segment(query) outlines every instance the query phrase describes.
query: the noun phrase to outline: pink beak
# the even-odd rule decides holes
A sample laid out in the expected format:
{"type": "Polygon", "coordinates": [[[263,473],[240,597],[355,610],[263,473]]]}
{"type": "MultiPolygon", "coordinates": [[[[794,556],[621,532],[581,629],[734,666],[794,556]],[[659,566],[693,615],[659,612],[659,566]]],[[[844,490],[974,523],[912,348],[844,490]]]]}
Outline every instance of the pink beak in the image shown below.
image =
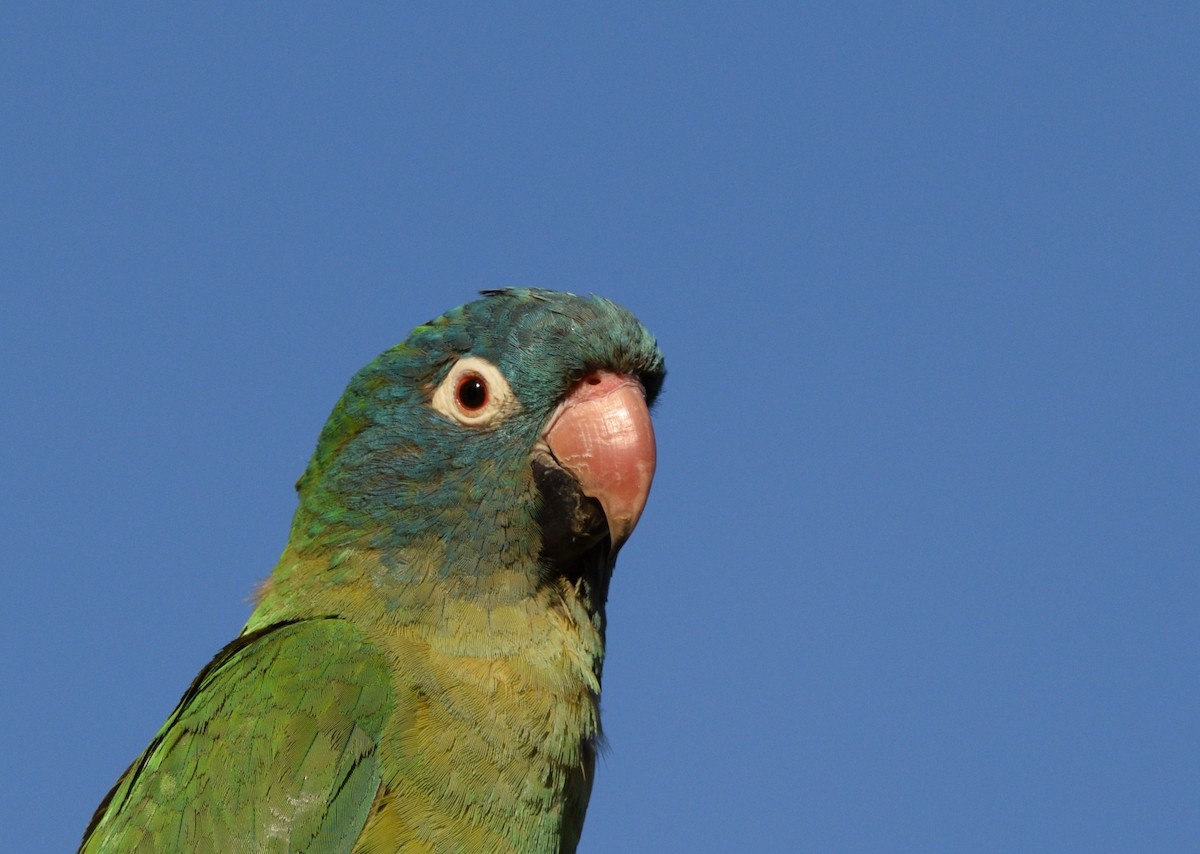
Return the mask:
{"type": "Polygon", "coordinates": [[[586,376],[571,392],[551,418],[544,438],[558,464],[576,478],[582,491],[599,502],[607,518],[614,555],[636,526],[647,500],[656,465],[656,450],[654,434],[642,386],[632,377],[607,371],[595,371],[586,376]]]}

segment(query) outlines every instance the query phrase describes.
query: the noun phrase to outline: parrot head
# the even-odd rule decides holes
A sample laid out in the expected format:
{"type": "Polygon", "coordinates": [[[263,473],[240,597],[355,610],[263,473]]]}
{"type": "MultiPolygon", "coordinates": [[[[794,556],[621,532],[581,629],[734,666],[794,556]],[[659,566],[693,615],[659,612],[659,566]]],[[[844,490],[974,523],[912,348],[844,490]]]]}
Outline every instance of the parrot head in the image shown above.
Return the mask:
{"type": "Polygon", "coordinates": [[[289,546],[300,554],[338,554],[347,550],[369,550],[382,555],[391,575],[378,584],[411,584],[426,580],[463,589],[478,589],[497,578],[519,576],[533,583],[550,576],[586,580],[601,608],[616,553],[636,525],[647,498],[655,466],[655,443],[649,412],[663,384],[665,364],[653,338],[631,313],[607,300],[539,289],[494,290],[421,326],[354,376],[322,431],[315,454],[297,485],[300,500],[289,546]]]}

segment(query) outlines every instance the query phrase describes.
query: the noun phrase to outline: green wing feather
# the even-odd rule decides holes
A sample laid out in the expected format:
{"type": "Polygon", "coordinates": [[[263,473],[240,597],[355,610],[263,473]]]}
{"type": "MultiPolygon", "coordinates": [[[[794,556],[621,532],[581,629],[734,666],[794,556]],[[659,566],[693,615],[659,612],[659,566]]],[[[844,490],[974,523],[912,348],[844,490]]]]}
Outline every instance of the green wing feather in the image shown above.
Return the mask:
{"type": "Polygon", "coordinates": [[[274,625],[241,637],[225,648],[197,677],[153,742],[122,776],[97,811],[85,835],[80,852],[249,851],[349,852],[358,838],[381,783],[377,746],[393,699],[386,661],[357,628],[338,618],[318,618],[274,625]]]}

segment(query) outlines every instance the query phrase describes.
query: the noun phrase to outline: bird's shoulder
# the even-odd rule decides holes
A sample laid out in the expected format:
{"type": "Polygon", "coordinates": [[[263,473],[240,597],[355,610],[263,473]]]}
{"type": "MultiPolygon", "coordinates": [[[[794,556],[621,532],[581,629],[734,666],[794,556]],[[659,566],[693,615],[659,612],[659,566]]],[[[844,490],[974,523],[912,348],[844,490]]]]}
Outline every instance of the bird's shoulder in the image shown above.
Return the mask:
{"type": "Polygon", "coordinates": [[[378,747],[387,718],[395,707],[386,659],[358,628],[338,618],[311,618],[273,624],[243,635],[228,645],[200,672],[145,752],[126,771],[100,806],[86,834],[81,851],[199,851],[219,839],[230,850],[347,850],[360,833],[379,787],[378,747]]]}

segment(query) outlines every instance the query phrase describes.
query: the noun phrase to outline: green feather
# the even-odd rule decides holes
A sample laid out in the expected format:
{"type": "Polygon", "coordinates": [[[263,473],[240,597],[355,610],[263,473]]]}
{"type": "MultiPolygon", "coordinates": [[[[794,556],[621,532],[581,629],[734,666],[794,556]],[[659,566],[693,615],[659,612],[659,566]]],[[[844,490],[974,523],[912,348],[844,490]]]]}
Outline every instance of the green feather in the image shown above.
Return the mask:
{"type": "Polygon", "coordinates": [[[378,745],[389,710],[395,708],[385,658],[364,642],[363,633],[344,621],[330,618],[278,624],[236,639],[201,672],[149,747],[123,776],[95,816],[82,851],[217,851],[216,839],[240,850],[283,851],[350,850],[379,785],[378,745]]]}

